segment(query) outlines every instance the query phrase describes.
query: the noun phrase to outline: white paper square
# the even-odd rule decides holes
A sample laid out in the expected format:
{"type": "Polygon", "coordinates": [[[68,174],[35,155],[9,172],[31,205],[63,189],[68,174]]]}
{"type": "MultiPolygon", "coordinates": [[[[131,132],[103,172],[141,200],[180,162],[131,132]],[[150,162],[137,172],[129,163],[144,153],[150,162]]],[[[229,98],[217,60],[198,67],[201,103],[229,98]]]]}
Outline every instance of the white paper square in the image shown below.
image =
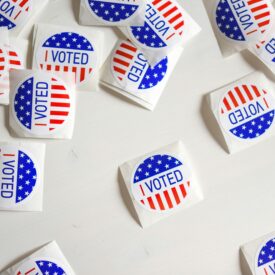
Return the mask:
{"type": "Polygon", "coordinates": [[[124,40],[120,40],[117,44],[106,62],[104,72],[101,81],[102,84],[136,102],[142,106],[150,110],[154,109],[166,85],[183,50],[183,48],[179,47],[168,55],[167,60],[166,58],[158,64],[156,64],[154,69],[149,68],[142,53],[129,41],[124,40]],[[161,79],[156,84],[155,79],[161,79]],[[142,88],[143,85],[148,88],[142,88]],[[120,55],[122,54],[126,54],[126,56],[120,55]],[[127,70],[127,74],[123,72],[127,70]],[[128,46],[128,49],[124,48],[128,46]],[[134,55],[134,58],[130,57],[134,55]],[[126,63],[131,64],[130,66],[126,63]],[[161,75],[162,72],[164,76],[161,75]],[[123,78],[123,80],[119,79],[123,78]]]}
{"type": "Polygon", "coordinates": [[[199,33],[201,29],[197,23],[192,18],[178,3],[176,0],[172,0],[170,5],[164,8],[159,13],[158,8],[162,7],[162,2],[158,1],[148,0],[147,3],[145,17],[145,25],[142,27],[138,26],[124,27],[120,27],[120,29],[124,35],[132,41],[144,54],[150,64],[154,65],[160,61],[172,51],[177,46],[185,46],[187,42],[199,33]],[[132,27],[135,28],[136,35],[132,30],[132,27]],[[145,41],[141,41],[137,36],[145,41]],[[181,14],[181,17],[176,17],[181,14]],[[172,18],[178,18],[175,20],[172,18]],[[140,32],[140,35],[136,34],[140,32]]]}
{"type": "Polygon", "coordinates": [[[273,85],[270,83],[262,73],[255,72],[239,80],[224,86],[211,93],[208,98],[210,107],[216,119],[225,140],[229,152],[234,153],[254,145],[274,135],[275,133],[274,121],[273,117],[275,108],[274,94],[275,94],[273,85]]]}
{"type": "Polygon", "coordinates": [[[104,35],[103,33],[93,29],[90,30],[84,27],[78,27],[58,26],[43,24],[35,25],[34,34],[33,57],[32,67],[35,69],[41,69],[54,72],[74,72],[76,75],[77,90],[90,91],[98,91],[99,71],[102,64],[102,46],[104,35]]]}
{"type": "Polygon", "coordinates": [[[74,75],[70,73],[54,73],[42,71],[26,70],[11,71],[10,76],[11,84],[9,121],[12,133],[19,137],[45,138],[58,139],[71,139],[73,134],[74,127],[76,99],[74,75]]]}
{"type": "Polygon", "coordinates": [[[0,195],[0,210],[9,211],[43,211],[43,196],[44,174],[45,148],[45,144],[39,143],[0,143],[0,165],[1,169],[0,174],[1,178],[0,195]]]}
{"type": "Polygon", "coordinates": [[[195,175],[190,163],[190,159],[182,143],[179,141],[142,156],[129,161],[120,166],[120,170],[134,206],[142,227],[146,227],[155,223],[183,209],[193,206],[202,200],[203,196],[200,188],[197,183],[195,175]],[[162,182],[162,186],[159,190],[159,186],[153,190],[150,180],[158,182],[157,177],[164,179],[162,182]],[[168,187],[165,188],[164,181],[168,187]],[[144,182],[143,177],[147,177],[144,182]],[[163,175],[167,173],[166,177],[163,175]]]}
{"type": "Polygon", "coordinates": [[[87,25],[117,26],[129,26],[134,25],[136,26],[144,24],[145,6],[146,1],[142,0],[127,2],[123,1],[113,0],[103,1],[81,0],[80,3],[80,9],[79,18],[80,24],[87,25]],[[135,8],[134,13],[130,7],[135,8]],[[94,12],[97,11],[97,13],[94,12]]]}
{"type": "Polygon", "coordinates": [[[75,273],[55,241],[53,241],[46,245],[40,249],[16,264],[9,268],[5,271],[1,273],[1,275],[28,274],[46,274],[47,270],[49,275],[57,274],[75,275],[75,273]]]}
{"type": "Polygon", "coordinates": [[[275,232],[271,232],[273,233],[268,234],[241,246],[242,259],[242,264],[243,268],[246,273],[243,275],[268,275],[274,274],[275,270],[275,232]]]}

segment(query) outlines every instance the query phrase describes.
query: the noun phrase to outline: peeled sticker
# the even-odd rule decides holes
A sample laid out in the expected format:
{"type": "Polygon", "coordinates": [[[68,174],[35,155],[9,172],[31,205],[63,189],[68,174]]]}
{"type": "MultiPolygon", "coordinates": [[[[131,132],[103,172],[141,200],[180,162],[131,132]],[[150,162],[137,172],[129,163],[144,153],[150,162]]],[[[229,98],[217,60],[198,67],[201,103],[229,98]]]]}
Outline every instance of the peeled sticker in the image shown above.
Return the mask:
{"type": "Polygon", "coordinates": [[[38,181],[38,175],[39,175],[37,162],[30,153],[15,146],[11,145],[1,145],[0,150],[0,164],[1,186],[0,207],[7,208],[11,208],[29,201],[36,189],[38,181]]]}
{"type": "Polygon", "coordinates": [[[63,72],[73,72],[75,75],[77,84],[83,83],[90,79],[93,73],[93,71],[97,66],[97,60],[95,50],[92,44],[89,39],[78,33],[74,32],[60,32],[62,33],[57,33],[49,37],[38,47],[36,57],[38,67],[44,70],[50,71],[63,72]]]}
{"type": "Polygon", "coordinates": [[[12,109],[15,119],[20,127],[33,135],[40,136],[46,135],[57,132],[62,129],[70,117],[72,100],[71,99],[68,88],[62,79],[51,74],[40,71],[27,77],[22,81],[20,83],[15,92],[12,104],[12,109]]]}
{"type": "Polygon", "coordinates": [[[111,66],[114,78],[115,78],[121,87],[128,91],[134,92],[141,91],[145,92],[149,89],[154,87],[158,85],[158,83],[162,81],[166,74],[168,66],[168,57],[165,58],[153,67],[151,67],[145,58],[141,51],[138,50],[131,42],[127,41],[122,41],[116,48],[113,55],[112,62],[111,66]]]}
{"type": "Polygon", "coordinates": [[[137,14],[139,9],[143,4],[143,0],[130,0],[126,1],[122,0],[110,0],[106,1],[94,0],[85,0],[86,6],[87,4],[88,9],[95,18],[99,20],[104,24],[109,23],[117,23],[123,21],[127,21],[137,14]]]}
{"type": "Polygon", "coordinates": [[[30,17],[32,10],[33,4],[33,0],[0,0],[0,27],[8,27],[8,29],[12,29],[17,27],[19,26],[23,26],[26,20],[30,17]]]}
{"type": "Polygon", "coordinates": [[[132,192],[135,199],[139,204],[147,210],[158,212],[165,212],[170,211],[184,204],[189,192],[190,184],[190,172],[185,162],[174,156],[167,154],[158,154],[147,158],[136,166],[132,178],[132,192]]]}
{"type": "Polygon", "coordinates": [[[241,140],[254,140],[267,133],[269,129],[274,125],[275,105],[274,96],[264,89],[255,85],[245,84],[232,87],[232,89],[225,93],[220,103],[219,114],[220,121],[225,131],[229,134],[241,140]]]}
{"type": "Polygon", "coordinates": [[[215,12],[216,23],[219,31],[222,33],[224,37],[230,41],[238,43],[248,43],[261,41],[265,34],[265,33],[269,32],[273,24],[273,8],[269,0],[224,0],[218,0],[215,12]]]}
{"type": "Polygon", "coordinates": [[[183,12],[181,7],[177,3],[173,1],[159,0],[149,0],[146,8],[145,21],[144,26],[136,26],[128,27],[128,30],[131,40],[134,41],[142,47],[146,49],[152,49],[156,50],[169,47],[179,43],[182,41],[182,35],[184,35],[184,28],[185,28],[183,12]]]}
{"type": "Polygon", "coordinates": [[[22,275],[26,274],[35,275],[69,275],[69,274],[65,269],[57,260],[45,257],[38,257],[36,258],[31,258],[25,262],[16,270],[15,275],[22,275]]]}
{"type": "Polygon", "coordinates": [[[255,261],[255,275],[270,275],[275,273],[275,238],[273,238],[263,243],[260,247],[257,253],[255,261]]]}

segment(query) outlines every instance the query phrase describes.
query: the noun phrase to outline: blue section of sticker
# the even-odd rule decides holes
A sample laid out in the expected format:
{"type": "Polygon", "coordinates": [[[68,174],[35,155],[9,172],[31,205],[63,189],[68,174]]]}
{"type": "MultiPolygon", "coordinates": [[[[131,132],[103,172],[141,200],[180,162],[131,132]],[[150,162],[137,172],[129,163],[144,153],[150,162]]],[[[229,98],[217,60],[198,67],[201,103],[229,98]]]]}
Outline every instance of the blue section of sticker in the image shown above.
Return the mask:
{"type": "Polygon", "coordinates": [[[32,160],[27,154],[21,151],[19,151],[18,156],[17,178],[16,202],[17,203],[18,203],[26,199],[32,192],[37,180],[37,173],[34,162],[32,160]]]}
{"type": "Polygon", "coordinates": [[[130,17],[137,11],[138,7],[138,5],[130,4],[125,1],[125,3],[119,3],[104,1],[91,0],[87,0],[91,9],[94,13],[95,14],[102,19],[108,22],[117,22],[128,19],[130,17]]]}
{"type": "Polygon", "coordinates": [[[167,155],[155,155],[148,158],[142,163],[139,165],[134,175],[134,184],[154,176],[180,166],[182,165],[182,162],[175,158],[171,156],[167,155]]]}
{"type": "Polygon", "coordinates": [[[8,27],[8,29],[13,29],[16,25],[7,18],[4,16],[0,14],[0,27],[8,27]]]}
{"type": "Polygon", "coordinates": [[[55,263],[50,261],[42,260],[40,261],[36,261],[36,263],[43,275],[66,275],[66,272],[59,266],[55,263]]]}
{"type": "Polygon", "coordinates": [[[275,111],[273,110],[261,116],[256,117],[252,120],[246,122],[246,123],[242,124],[237,127],[230,129],[230,132],[236,136],[243,139],[253,139],[258,137],[264,134],[271,126],[273,122],[274,118],[275,111]]]}

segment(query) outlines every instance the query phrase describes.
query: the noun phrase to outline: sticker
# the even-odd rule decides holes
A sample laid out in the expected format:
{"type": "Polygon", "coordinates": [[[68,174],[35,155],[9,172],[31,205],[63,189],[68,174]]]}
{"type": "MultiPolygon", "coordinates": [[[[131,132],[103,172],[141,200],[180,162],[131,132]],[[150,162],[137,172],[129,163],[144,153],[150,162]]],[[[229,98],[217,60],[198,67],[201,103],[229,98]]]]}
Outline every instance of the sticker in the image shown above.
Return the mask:
{"type": "Polygon", "coordinates": [[[12,29],[18,26],[19,26],[23,25],[27,18],[29,18],[31,14],[33,2],[32,0],[0,0],[0,27],[8,27],[8,29],[12,29]]]}
{"type": "Polygon", "coordinates": [[[261,245],[259,250],[256,256],[255,263],[255,275],[274,275],[275,273],[275,238],[273,238],[261,245]]]}
{"type": "Polygon", "coordinates": [[[109,23],[125,21],[129,19],[135,14],[137,14],[137,11],[142,4],[143,4],[143,0],[111,0],[107,1],[91,0],[85,0],[86,3],[92,15],[94,15],[96,18],[105,23],[109,23]]]}
{"type": "Polygon", "coordinates": [[[17,270],[14,275],[69,275],[69,273],[65,271],[65,268],[59,263],[56,260],[45,257],[41,257],[39,258],[34,258],[27,261],[22,264],[17,270]]]}
{"type": "Polygon", "coordinates": [[[4,47],[0,47],[0,80],[1,80],[8,70],[7,58],[5,49],[4,47]]]}
{"type": "Polygon", "coordinates": [[[10,70],[14,69],[17,70],[24,69],[24,65],[23,56],[19,49],[13,46],[14,45],[9,45],[5,47],[7,48],[6,49],[8,58],[9,68],[10,70]]]}
{"type": "Polygon", "coordinates": [[[135,199],[141,206],[150,211],[159,212],[171,211],[184,203],[187,196],[188,196],[190,184],[190,173],[188,168],[184,162],[173,156],[166,154],[161,155],[157,154],[147,158],[141,163],[137,167],[134,171],[134,174],[132,178],[132,192],[135,199]]]}
{"type": "Polygon", "coordinates": [[[232,41],[239,42],[257,42],[261,40],[263,33],[270,30],[272,26],[273,22],[272,16],[273,8],[269,0],[219,0],[217,3],[217,7],[215,12],[216,22],[219,30],[224,36],[232,41]]]}
{"type": "Polygon", "coordinates": [[[144,26],[136,26],[128,27],[129,32],[132,40],[137,41],[143,48],[156,49],[167,47],[174,45],[182,40],[182,36],[184,28],[184,24],[183,13],[182,8],[175,2],[164,0],[150,0],[146,7],[145,22],[144,26]]]}
{"type": "Polygon", "coordinates": [[[275,110],[275,104],[274,97],[267,91],[255,85],[244,84],[233,87],[227,92],[225,94],[220,103],[219,114],[221,123],[225,131],[240,139],[255,139],[267,132],[273,124],[275,110]]]}
{"type": "Polygon", "coordinates": [[[262,60],[273,65],[275,65],[275,38],[273,37],[267,41],[260,42],[262,43],[255,46],[258,47],[256,48],[260,49],[259,56],[262,60]]]}
{"type": "Polygon", "coordinates": [[[35,162],[31,155],[23,150],[22,150],[17,147],[9,145],[2,145],[0,148],[0,169],[1,181],[0,206],[6,208],[10,208],[14,206],[19,205],[29,200],[35,189],[37,182],[37,167],[35,162]]]}
{"type": "Polygon", "coordinates": [[[68,120],[71,108],[71,100],[68,89],[63,81],[59,78],[50,74],[47,74],[41,71],[33,74],[22,81],[16,90],[14,97],[13,112],[17,122],[23,129],[35,135],[45,135],[53,133],[56,131],[61,129],[68,120]]]}
{"type": "Polygon", "coordinates": [[[167,71],[168,61],[167,57],[165,58],[152,68],[148,63],[141,51],[138,50],[131,42],[127,41],[122,41],[117,47],[114,52],[114,55],[112,59],[112,68],[113,76],[118,82],[125,90],[134,92],[141,91],[145,91],[156,86],[160,82],[162,81],[167,71]]]}
{"type": "Polygon", "coordinates": [[[63,33],[58,33],[50,37],[38,48],[36,58],[37,58],[38,66],[42,69],[49,71],[56,71],[71,72],[75,73],[76,77],[76,84],[82,83],[90,79],[93,71],[96,67],[97,61],[95,51],[90,41],[85,37],[77,33],[71,32],[61,32],[63,33]]]}

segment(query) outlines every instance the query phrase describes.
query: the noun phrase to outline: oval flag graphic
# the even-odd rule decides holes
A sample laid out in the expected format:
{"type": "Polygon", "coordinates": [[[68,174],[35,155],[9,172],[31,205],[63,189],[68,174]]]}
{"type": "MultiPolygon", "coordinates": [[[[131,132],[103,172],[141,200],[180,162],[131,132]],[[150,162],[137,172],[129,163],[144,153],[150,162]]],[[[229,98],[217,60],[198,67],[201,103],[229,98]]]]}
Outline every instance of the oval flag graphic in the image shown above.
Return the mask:
{"type": "Polygon", "coordinates": [[[57,263],[57,261],[51,259],[43,258],[40,259],[38,258],[34,259],[31,259],[22,264],[19,268],[15,273],[15,275],[23,275],[27,274],[32,275],[69,275],[60,264],[57,263]]]}
{"type": "Polygon", "coordinates": [[[168,62],[168,57],[165,58],[153,67],[151,67],[143,55],[131,42],[127,41],[122,41],[116,48],[113,55],[111,63],[113,74],[115,78],[122,87],[127,91],[137,92],[140,91],[145,91],[158,85],[158,83],[162,81],[166,74],[167,70],[168,62]]]}
{"type": "Polygon", "coordinates": [[[216,23],[220,31],[224,36],[232,41],[245,42],[259,42],[263,36],[263,32],[269,31],[272,26],[273,8],[269,0],[218,0],[217,6],[215,14],[216,18],[216,23]]]}
{"type": "Polygon", "coordinates": [[[21,127],[33,134],[38,136],[52,133],[62,128],[68,119],[70,114],[71,106],[71,100],[68,89],[63,81],[53,75],[41,71],[36,73],[22,81],[17,90],[14,97],[13,108],[15,118],[21,127]]]}
{"type": "Polygon", "coordinates": [[[273,125],[275,109],[274,97],[267,91],[255,85],[244,84],[244,85],[235,86],[224,95],[220,103],[219,114],[221,123],[225,131],[240,139],[255,139],[263,135],[273,125]]]}
{"type": "Polygon", "coordinates": [[[85,37],[77,33],[71,32],[61,32],[53,35],[44,41],[42,45],[38,48],[36,57],[39,67],[44,70],[51,71],[73,72],[76,77],[76,83],[78,84],[83,83],[90,78],[96,65],[97,60],[95,51],[93,46],[91,42],[85,37]]]}
{"type": "Polygon", "coordinates": [[[255,275],[274,275],[275,273],[275,238],[273,238],[266,242],[267,243],[262,244],[256,256],[255,265],[255,275]]]}
{"type": "Polygon", "coordinates": [[[164,154],[162,155],[154,155],[145,159],[142,163],[139,164],[134,172],[132,183],[132,192],[136,201],[147,210],[163,212],[172,210],[183,204],[189,192],[190,182],[190,173],[185,163],[173,156],[164,154]]]}
{"type": "Polygon", "coordinates": [[[177,3],[167,0],[149,0],[146,8],[145,21],[144,26],[133,26],[128,28],[132,41],[137,41],[141,46],[145,48],[156,49],[168,47],[177,43],[182,39],[182,35],[184,30],[184,21],[182,9],[177,3]]]}
{"type": "Polygon", "coordinates": [[[21,203],[26,201],[34,191],[37,181],[37,168],[34,159],[30,155],[23,150],[15,146],[8,145],[4,145],[0,147],[0,168],[1,182],[0,205],[1,207],[10,208],[20,204],[21,203]]]}
{"type": "Polygon", "coordinates": [[[18,26],[19,26],[23,25],[25,21],[31,14],[33,1],[31,0],[1,0],[0,3],[0,27],[7,27],[8,29],[12,29],[18,26]]]}
{"type": "Polygon", "coordinates": [[[139,7],[142,3],[142,0],[111,0],[107,1],[95,0],[86,0],[89,9],[94,16],[104,22],[110,23],[117,22],[125,21],[130,18],[135,14],[136,14],[139,7]]]}

